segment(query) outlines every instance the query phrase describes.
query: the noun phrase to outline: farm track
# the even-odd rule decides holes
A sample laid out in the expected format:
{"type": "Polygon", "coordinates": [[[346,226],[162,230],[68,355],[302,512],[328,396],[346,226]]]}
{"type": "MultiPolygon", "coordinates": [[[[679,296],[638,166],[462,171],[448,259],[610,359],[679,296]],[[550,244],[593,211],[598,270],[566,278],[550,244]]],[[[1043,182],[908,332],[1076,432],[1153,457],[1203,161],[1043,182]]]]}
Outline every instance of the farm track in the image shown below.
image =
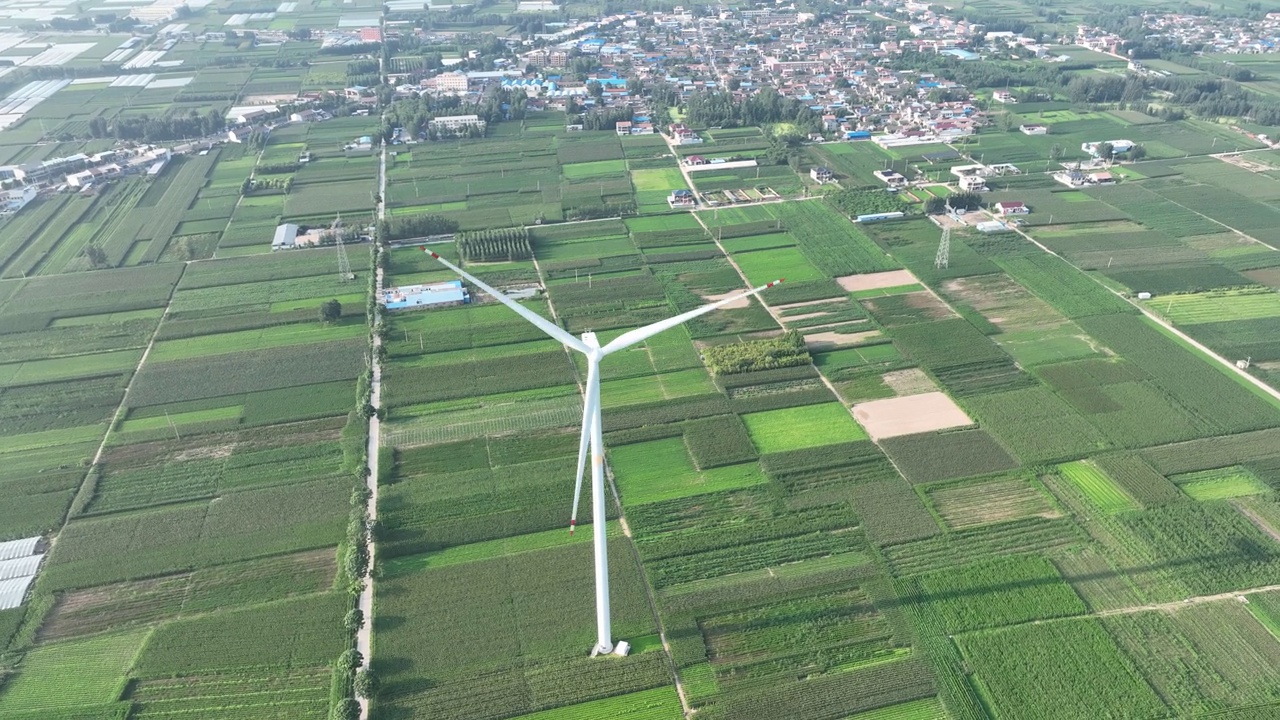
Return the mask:
{"type": "Polygon", "coordinates": [[[1185,606],[1229,600],[1248,595],[1280,590],[1280,584],[1271,585],[1210,595],[1191,597],[1183,600],[1126,607],[1100,611],[1091,614],[1092,617],[1106,617],[1120,615],[1127,615],[1153,611],[1172,611],[1185,606]]]}
{"type": "MultiPolygon", "coordinates": [[[[170,310],[174,296],[186,269],[185,263],[182,272],[174,283],[166,300],[164,311],[157,323],[139,360],[134,369],[110,423],[93,457],[91,464],[77,490],[76,500],[85,492],[89,479],[96,472],[111,435],[112,429],[125,410],[131,389],[141,369],[144,365],[155,343],[161,328],[170,310]]],[[[58,534],[51,538],[50,545],[56,544],[61,531],[61,527],[58,534]]],[[[64,519],[62,529],[72,519],[69,514],[64,519]]]]}
{"type": "MultiPolygon", "coordinates": [[[[358,603],[364,622],[356,634],[356,648],[363,659],[364,667],[369,668],[372,663],[372,628],[374,620],[374,579],[372,573],[375,561],[376,544],[372,532],[366,534],[368,569],[358,603]]],[[[366,486],[370,493],[367,508],[369,520],[372,524],[377,518],[380,438],[380,421],[376,413],[369,420],[366,454],[367,464],[366,486]]],[[[381,364],[378,351],[382,343],[381,337],[370,327],[373,345],[371,356],[370,404],[375,408],[380,408],[380,392],[381,364]]],[[[384,143],[380,156],[378,183],[379,191],[377,209],[379,222],[385,218],[386,166],[386,147],[384,143]]],[[[368,699],[357,696],[361,720],[368,720],[370,708],[368,699]]],[[[381,293],[383,281],[383,269],[375,266],[375,293],[381,293]]]]}

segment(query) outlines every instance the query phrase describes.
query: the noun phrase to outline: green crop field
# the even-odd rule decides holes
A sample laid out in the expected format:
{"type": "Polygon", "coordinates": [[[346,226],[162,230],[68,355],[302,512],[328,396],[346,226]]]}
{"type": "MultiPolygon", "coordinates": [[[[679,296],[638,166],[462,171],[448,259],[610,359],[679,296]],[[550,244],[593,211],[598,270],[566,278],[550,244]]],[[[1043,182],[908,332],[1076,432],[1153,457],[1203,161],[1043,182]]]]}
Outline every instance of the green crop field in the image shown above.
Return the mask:
{"type": "Polygon", "coordinates": [[[132,667],[146,633],[136,632],[47,645],[25,655],[16,678],[7,682],[4,693],[0,695],[0,713],[11,715],[24,711],[44,711],[52,717],[59,711],[107,704],[120,699],[127,681],[127,674],[132,667]]]}
{"type": "Polygon", "coordinates": [[[780,279],[796,282],[823,278],[823,274],[809,262],[802,253],[792,248],[775,249],[736,253],[732,256],[734,262],[746,275],[752,286],[758,286],[780,279]]]}
{"type": "Polygon", "coordinates": [[[1280,295],[1268,289],[1222,291],[1162,296],[1147,302],[1148,307],[1158,312],[1177,324],[1190,324],[1275,317],[1280,313],[1280,295]]]}
{"type": "Polygon", "coordinates": [[[1170,479],[1189,496],[1197,500],[1205,501],[1268,493],[1271,489],[1246,468],[1238,466],[1223,468],[1176,476],[1170,479]]]}
{"type": "Polygon", "coordinates": [[[1117,512],[1136,509],[1136,503],[1100,469],[1086,462],[1079,461],[1058,466],[1058,471],[1081,490],[1099,509],[1105,512],[1117,512]]]}
{"type": "Polygon", "coordinates": [[[847,410],[839,404],[825,404],[776,410],[745,415],[743,419],[753,442],[761,453],[780,452],[864,439],[866,435],[854,421],[847,410]]]}
{"type": "Polygon", "coordinates": [[[755,462],[699,471],[695,467],[682,439],[672,438],[622,446],[611,451],[610,457],[620,491],[629,503],[640,504],[755,485],[767,481],[755,462]]]}
{"type": "Polygon", "coordinates": [[[1159,717],[1168,710],[1096,620],[1073,621],[1020,626],[965,637],[960,644],[975,672],[975,677],[1002,718],[1031,718],[1039,717],[1038,707],[1052,707],[1059,718],[1136,717],[1159,717]]]}
{"type": "Polygon", "coordinates": [[[622,720],[679,720],[685,715],[673,688],[656,688],[648,690],[566,707],[519,716],[516,720],[590,720],[601,717],[618,718],[622,720]]]}

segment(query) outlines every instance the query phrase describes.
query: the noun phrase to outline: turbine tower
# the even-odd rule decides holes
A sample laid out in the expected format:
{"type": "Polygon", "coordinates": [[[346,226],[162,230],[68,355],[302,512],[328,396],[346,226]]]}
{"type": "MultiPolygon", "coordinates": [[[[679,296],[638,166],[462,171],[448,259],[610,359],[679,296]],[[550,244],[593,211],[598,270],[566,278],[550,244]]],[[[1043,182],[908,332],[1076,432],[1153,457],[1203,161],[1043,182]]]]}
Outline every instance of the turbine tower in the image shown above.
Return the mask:
{"type": "MultiPolygon", "coordinates": [[[[585,332],[580,339],[478,279],[423,246],[422,250],[438,261],[514,311],[553,338],[586,356],[588,369],[574,498],[569,531],[574,531],[588,449],[591,457],[591,480],[596,600],[597,642],[592,651],[592,656],[612,653],[616,650],[611,631],[605,515],[606,507],[600,392],[600,362],[606,356],[644,341],[657,334],[745,297],[755,295],[784,281],[778,280],[662,321],[626,332],[601,347],[594,332],[585,332]]],[[[618,654],[626,654],[627,643],[620,643],[618,654]]]]}

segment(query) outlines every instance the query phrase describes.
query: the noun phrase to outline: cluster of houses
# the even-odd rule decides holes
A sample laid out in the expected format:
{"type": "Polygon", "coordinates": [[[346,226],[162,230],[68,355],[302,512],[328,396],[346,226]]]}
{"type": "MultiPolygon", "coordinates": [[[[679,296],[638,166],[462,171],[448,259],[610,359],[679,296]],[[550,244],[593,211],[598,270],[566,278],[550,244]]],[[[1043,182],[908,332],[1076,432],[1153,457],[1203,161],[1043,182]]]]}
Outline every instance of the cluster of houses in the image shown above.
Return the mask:
{"type": "MultiPolygon", "coordinates": [[[[1256,54],[1280,52],[1280,12],[1269,12],[1260,18],[1220,13],[1205,14],[1146,12],[1140,16],[1148,37],[1172,40],[1181,44],[1199,47],[1205,53],[1242,54],[1256,54]]],[[[1123,40],[1117,36],[1095,27],[1080,26],[1077,33],[1080,44],[1114,53],[1119,51],[1123,40]]]]}
{"type": "MultiPolygon", "coordinates": [[[[660,12],[633,12],[571,27],[540,39],[552,43],[520,54],[515,62],[496,64],[494,70],[464,71],[453,65],[437,71],[416,71],[390,76],[400,94],[454,95],[473,102],[495,85],[526,92],[529,110],[565,110],[573,102],[588,107],[630,107],[638,114],[645,114],[644,103],[633,91],[632,78],[647,87],[660,82],[683,99],[702,91],[728,92],[742,100],[768,86],[822,114],[824,136],[856,139],[878,134],[897,135],[902,143],[945,142],[974,133],[986,119],[962,86],[937,74],[888,68],[889,61],[902,51],[959,52],[981,26],[942,18],[911,30],[906,24],[880,29],[882,19],[863,7],[819,17],[784,7],[726,7],[700,15],[680,7],[660,12]],[[580,56],[589,56],[596,67],[585,79],[559,71],[580,56]],[[746,42],[747,38],[771,37],[768,43],[746,42]]],[[[641,134],[657,131],[637,119],[618,132],[641,134]]],[[[681,144],[697,144],[697,134],[686,129],[674,132],[681,144]]],[[[907,4],[914,12],[933,13],[923,4],[907,4]]]]}
{"type": "Polygon", "coordinates": [[[0,180],[6,187],[0,191],[0,217],[6,217],[16,213],[37,197],[41,191],[67,187],[88,191],[101,182],[132,175],[158,176],[172,157],[170,149],[149,145],[141,145],[110,150],[90,155],[81,153],[30,163],[0,166],[0,180]]]}
{"type": "Polygon", "coordinates": [[[689,145],[700,144],[704,141],[698,134],[683,123],[674,123],[669,125],[669,134],[674,144],[679,145],[689,145]]]}

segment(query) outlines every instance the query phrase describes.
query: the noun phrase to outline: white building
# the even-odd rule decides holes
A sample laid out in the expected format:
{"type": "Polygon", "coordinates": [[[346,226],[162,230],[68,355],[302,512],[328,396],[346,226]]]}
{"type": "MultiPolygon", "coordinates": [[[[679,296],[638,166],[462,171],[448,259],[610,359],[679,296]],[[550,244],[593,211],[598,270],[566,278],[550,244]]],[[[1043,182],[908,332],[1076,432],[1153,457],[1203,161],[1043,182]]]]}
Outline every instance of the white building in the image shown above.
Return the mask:
{"type": "Polygon", "coordinates": [[[39,188],[33,185],[27,185],[4,191],[0,196],[0,216],[12,215],[20,210],[37,196],[39,188]]]}
{"type": "Polygon", "coordinates": [[[449,92],[466,92],[468,89],[468,78],[464,73],[458,72],[445,72],[431,79],[432,86],[438,91],[449,92]]]}
{"type": "Polygon", "coordinates": [[[299,226],[292,223],[286,223],[277,226],[272,242],[272,250],[293,249],[296,245],[299,226]]]}
{"type": "Polygon", "coordinates": [[[483,129],[486,125],[485,121],[479,118],[478,115],[472,115],[444,116],[438,117],[430,121],[429,126],[435,129],[439,132],[455,132],[461,129],[474,126],[483,129]]]}
{"type": "MultiPolygon", "coordinates": [[[[1129,140],[1122,140],[1112,140],[1106,142],[1111,146],[1113,154],[1121,154],[1127,152],[1133,148],[1135,143],[1129,140]]],[[[1095,157],[1098,156],[1100,146],[1104,143],[1098,142],[1087,142],[1081,144],[1081,150],[1095,157]]]]}
{"type": "Polygon", "coordinates": [[[900,173],[893,170],[877,170],[872,173],[876,178],[884,182],[891,188],[902,187],[908,183],[907,178],[900,173]]]}
{"type": "Polygon", "coordinates": [[[951,168],[950,172],[958,178],[958,186],[961,191],[970,192],[980,192],[986,190],[985,179],[988,169],[985,165],[978,164],[959,166],[951,168]]]}

